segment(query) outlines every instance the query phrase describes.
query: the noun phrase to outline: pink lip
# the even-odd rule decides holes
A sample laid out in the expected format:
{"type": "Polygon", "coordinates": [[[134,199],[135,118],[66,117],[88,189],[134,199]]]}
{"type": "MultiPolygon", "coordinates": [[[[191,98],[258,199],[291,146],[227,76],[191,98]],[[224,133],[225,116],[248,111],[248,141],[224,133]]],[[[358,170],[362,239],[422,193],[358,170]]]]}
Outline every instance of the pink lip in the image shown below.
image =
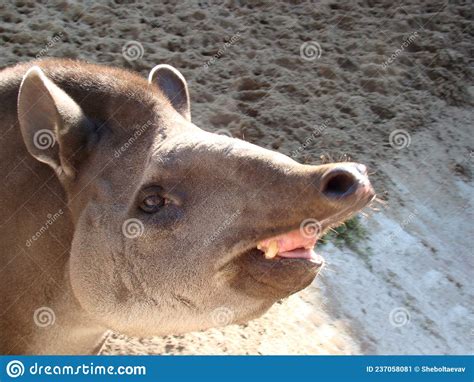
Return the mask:
{"type": "Polygon", "coordinates": [[[303,235],[300,230],[295,230],[287,233],[272,237],[259,242],[259,246],[264,250],[269,246],[272,241],[277,241],[279,250],[279,252],[283,252],[290,251],[297,248],[313,248],[316,244],[318,237],[314,236],[308,237],[303,235]]]}

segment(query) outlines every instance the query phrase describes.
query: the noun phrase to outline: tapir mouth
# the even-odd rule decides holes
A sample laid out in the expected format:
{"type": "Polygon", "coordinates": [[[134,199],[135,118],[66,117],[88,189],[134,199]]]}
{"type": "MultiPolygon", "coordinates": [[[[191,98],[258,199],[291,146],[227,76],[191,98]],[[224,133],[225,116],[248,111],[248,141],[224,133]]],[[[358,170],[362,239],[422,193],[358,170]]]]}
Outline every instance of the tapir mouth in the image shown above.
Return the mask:
{"type": "Polygon", "coordinates": [[[264,257],[269,260],[277,260],[282,258],[295,259],[304,259],[319,265],[323,264],[323,258],[314,251],[314,247],[315,247],[319,238],[319,232],[309,235],[301,229],[298,229],[260,241],[257,245],[257,249],[263,252],[264,257]]]}
{"type": "Polygon", "coordinates": [[[307,236],[299,229],[294,229],[287,232],[258,241],[255,247],[241,254],[236,260],[240,266],[241,276],[234,281],[236,287],[255,297],[261,298],[278,299],[286,297],[308,286],[313,280],[324,265],[324,259],[314,251],[320,235],[307,236]],[[248,277],[253,281],[249,285],[246,281],[248,277]]]}
{"type": "MultiPolygon", "coordinates": [[[[302,224],[299,228],[291,227],[286,231],[277,235],[259,239],[255,242],[254,247],[242,253],[235,261],[240,265],[241,279],[235,282],[235,286],[244,290],[248,294],[258,298],[277,299],[286,297],[307,287],[324,267],[325,263],[324,258],[313,249],[317,246],[318,241],[329,228],[336,226],[346,219],[360,208],[354,208],[334,215],[324,220],[315,232],[307,233],[302,224]],[[248,283],[244,281],[250,278],[252,282],[248,283]]],[[[367,204],[373,197],[372,195],[363,205],[367,204]]]]}

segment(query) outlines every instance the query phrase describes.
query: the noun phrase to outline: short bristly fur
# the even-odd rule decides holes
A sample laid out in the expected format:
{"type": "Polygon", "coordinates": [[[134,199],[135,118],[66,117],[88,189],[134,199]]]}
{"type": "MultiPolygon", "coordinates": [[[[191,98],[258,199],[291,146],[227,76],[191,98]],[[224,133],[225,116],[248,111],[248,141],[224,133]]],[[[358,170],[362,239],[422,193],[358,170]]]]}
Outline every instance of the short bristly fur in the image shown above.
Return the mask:
{"type": "Polygon", "coordinates": [[[311,217],[331,225],[364,206],[372,196],[330,199],[321,194],[322,178],[335,166],[352,173],[354,164],[311,166],[299,164],[285,156],[236,139],[205,132],[191,123],[188,91],[184,79],[175,69],[165,65],[155,70],[148,81],[128,71],[72,61],[52,59],[17,65],[0,71],[0,110],[1,231],[0,353],[92,353],[96,351],[106,330],[111,329],[138,336],[162,335],[203,329],[218,325],[214,316],[222,308],[231,313],[227,323],[243,322],[263,314],[275,301],[308,286],[319,268],[297,259],[268,262],[255,248],[257,240],[298,228],[303,219],[311,217]],[[168,201],[157,213],[145,213],[138,207],[151,187],[168,201]],[[135,223],[138,235],[125,233],[127,222],[135,223]],[[41,309],[51,314],[50,322],[41,322],[41,309]]]}

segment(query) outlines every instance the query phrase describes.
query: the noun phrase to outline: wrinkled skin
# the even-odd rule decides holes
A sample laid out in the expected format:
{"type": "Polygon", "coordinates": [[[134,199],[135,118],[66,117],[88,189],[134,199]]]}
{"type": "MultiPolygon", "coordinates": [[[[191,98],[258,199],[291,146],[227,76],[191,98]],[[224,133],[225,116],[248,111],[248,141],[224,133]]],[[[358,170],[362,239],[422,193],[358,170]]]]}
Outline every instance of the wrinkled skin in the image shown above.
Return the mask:
{"type": "Polygon", "coordinates": [[[0,92],[3,102],[0,111],[10,138],[2,158],[2,173],[8,174],[21,156],[38,177],[33,179],[30,172],[14,171],[22,194],[10,194],[5,186],[2,196],[5,206],[2,267],[17,264],[3,279],[2,311],[14,304],[0,319],[0,329],[16,333],[23,339],[18,346],[3,334],[0,350],[4,353],[81,353],[94,352],[104,331],[110,329],[137,336],[164,335],[204,329],[223,324],[216,316],[222,309],[227,316],[224,324],[245,322],[262,314],[275,302],[309,285],[320,269],[322,264],[302,259],[266,259],[256,248],[257,242],[298,228],[303,220],[310,218],[320,221],[323,229],[338,223],[366,205],[374,195],[363,168],[351,163],[316,166],[302,165],[283,155],[237,139],[205,132],[192,123],[186,84],[178,71],[162,66],[150,76],[151,85],[138,76],[121,70],[68,61],[46,60],[4,70],[0,75],[0,92]],[[65,214],[25,251],[40,261],[46,277],[31,284],[35,268],[18,258],[19,248],[25,250],[22,239],[31,236],[44,221],[44,217],[62,207],[65,214]],[[32,322],[33,313],[38,306],[50,306],[56,314],[56,323],[42,333],[32,322]],[[46,180],[51,191],[35,195],[36,218],[17,210],[46,180]],[[51,130],[56,138],[54,146],[40,150],[31,143],[39,130],[51,130]],[[18,291],[27,288],[31,297],[18,300],[18,291]],[[336,170],[340,175],[339,184],[328,185],[336,170]],[[34,64],[41,68],[29,70],[34,64]]]}

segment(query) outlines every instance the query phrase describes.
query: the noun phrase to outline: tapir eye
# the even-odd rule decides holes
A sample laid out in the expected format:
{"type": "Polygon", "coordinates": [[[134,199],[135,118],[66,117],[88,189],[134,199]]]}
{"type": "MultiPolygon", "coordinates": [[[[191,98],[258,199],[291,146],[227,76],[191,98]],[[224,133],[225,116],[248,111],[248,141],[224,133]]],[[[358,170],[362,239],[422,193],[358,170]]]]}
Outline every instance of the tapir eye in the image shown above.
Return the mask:
{"type": "Polygon", "coordinates": [[[140,205],[140,207],[144,212],[151,213],[157,212],[158,210],[166,204],[166,202],[165,198],[164,198],[159,195],[155,193],[147,196],[144,198],[140,205]]]}

